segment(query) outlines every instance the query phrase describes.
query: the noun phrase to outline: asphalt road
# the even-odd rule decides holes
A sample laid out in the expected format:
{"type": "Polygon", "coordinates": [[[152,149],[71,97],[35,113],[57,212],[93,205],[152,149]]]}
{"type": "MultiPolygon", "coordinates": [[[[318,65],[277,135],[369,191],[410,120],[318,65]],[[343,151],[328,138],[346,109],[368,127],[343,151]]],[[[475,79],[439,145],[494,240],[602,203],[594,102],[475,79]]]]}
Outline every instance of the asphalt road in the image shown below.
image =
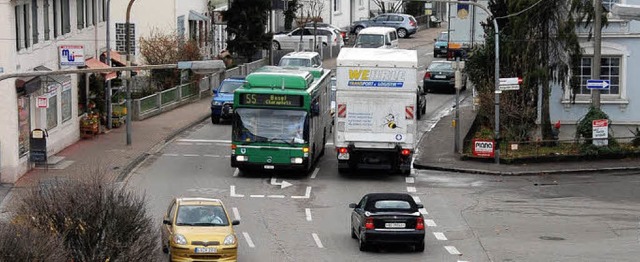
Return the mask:
{"type": "MultiPolygon", "coordinates": [[[[213,125],[207,121],[183,133],[146,161],[128,178],[128,186],[145,194],[149,200],[149,210],[159,225],[171,198],[179,196],[198,196],[219,198],[224,202],[232,218],[242,220],[236,229],[239,239],[239,261],[248,261],[637,261],[640,248],[640,207],[639,174],[600,175],[594,174],[521,177],[500,177],[447,173],[415,169],[410,177],[375,174],[340,175],[337,171],[335,153],[329,140],[326,153],[313,172],[305,175],[266,173],[248,175],[240,174],[229,165],[231,127],[227,124],[213,125]],[[358,200],[368,192],[408,192],[425,205],[427,230],[425,253],[417,253],[401,248],[391,248],[377,252],[359,252],[356,240],[350,238],[348,204],[358,200]],[[283,181],[293,184],[285,188],[271,183],[274,177],[277,184],[283,181]]],[[[427,131],[443,112],[450,111],[455,96],[447,94],[429,94],[427,113],[420,124],[420,131],[427,131]]],[[[418,46],[421,64],[426,65],[432,60],[431,45],[418,46]]]]}

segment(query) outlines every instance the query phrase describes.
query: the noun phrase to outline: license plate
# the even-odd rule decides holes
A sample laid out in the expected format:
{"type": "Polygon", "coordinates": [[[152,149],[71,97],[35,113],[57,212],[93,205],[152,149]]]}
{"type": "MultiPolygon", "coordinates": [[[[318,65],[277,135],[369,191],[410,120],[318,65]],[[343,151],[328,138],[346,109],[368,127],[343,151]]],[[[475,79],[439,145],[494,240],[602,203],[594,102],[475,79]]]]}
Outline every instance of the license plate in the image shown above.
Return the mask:
{"type": "Polygon", "coordinates": [[[385,223],[385,227],[388,228],[404,228],[406,227],[405,223],[385,223]]]}
{"type": "Polygon", "coordinates": [[[274,166],[272,165],[264,165],[264,169],[269,169],[270,170],[274,169],[274,166]]]}
{"type": "Polygon", "coordinates": [[[434,78],[440,79],[444,79],[447,77],[444,75],[435,75],[434,78]]]}
{"type": "Polygon", "coordinates": [[[338,155],[338,159],[341,160],[349,160],[349,153],[339,153],[338,155]]]}
{"type": "Polygon", "coordinates": [[[199,247],[195,248],[195,253],[217,253],[217,248],[213,247],[199,247]]]}

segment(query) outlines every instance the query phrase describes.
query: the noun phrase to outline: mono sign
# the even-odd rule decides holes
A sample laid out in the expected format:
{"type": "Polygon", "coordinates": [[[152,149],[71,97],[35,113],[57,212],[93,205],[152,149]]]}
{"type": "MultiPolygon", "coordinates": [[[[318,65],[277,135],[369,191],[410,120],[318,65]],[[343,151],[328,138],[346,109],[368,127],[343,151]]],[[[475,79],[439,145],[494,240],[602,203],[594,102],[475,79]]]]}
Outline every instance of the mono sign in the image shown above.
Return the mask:
{"type": "Polygon", "coordinates": [[[473,139],[472,141],[473,145],[472,152],[474,156],[481,157],[487,157],[489,158],[494,157],[494,152],[495,142],[492,140],[473,139]]]}

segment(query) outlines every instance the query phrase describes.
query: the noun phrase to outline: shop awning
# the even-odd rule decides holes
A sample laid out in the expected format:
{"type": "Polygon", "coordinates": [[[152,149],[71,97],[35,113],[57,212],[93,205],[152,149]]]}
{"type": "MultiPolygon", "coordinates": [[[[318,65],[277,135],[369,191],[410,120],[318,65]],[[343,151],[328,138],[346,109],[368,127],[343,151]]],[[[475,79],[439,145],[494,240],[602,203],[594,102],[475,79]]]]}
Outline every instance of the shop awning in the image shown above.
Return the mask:
{"type": "Polygon", "coordinates": [[[188,20],[197,21],[209,21],[209,19],[208,17],[197,12],[193,10],[190,10],[189,13],[188,20]]]}
{"type": "MultiPolygon", "coordinates": [[[[126,64],[126,56],[120,55],[117,51],[111,50],[110,51],[110,56],[113,64],[114,62],[118,64],[114,65],[111,66],[125,66],[126,64]]],[[[105,58],[106,60],[106,52],[102,52],[104,53],[102,54],[105,58]]]]}
{"type": "MultiPolygon", "coordinates": [[[[95,69],[106,68],[110,68],[110,66],[96,59],[92,58],[85,60],[85,64],[88,68],[95,69]]],[[[117,78],[117,73],[115,72],[109,72],[107,73],[103,73],[105,76],[105,81],[113,80],[113,79],[117,78]]]]}

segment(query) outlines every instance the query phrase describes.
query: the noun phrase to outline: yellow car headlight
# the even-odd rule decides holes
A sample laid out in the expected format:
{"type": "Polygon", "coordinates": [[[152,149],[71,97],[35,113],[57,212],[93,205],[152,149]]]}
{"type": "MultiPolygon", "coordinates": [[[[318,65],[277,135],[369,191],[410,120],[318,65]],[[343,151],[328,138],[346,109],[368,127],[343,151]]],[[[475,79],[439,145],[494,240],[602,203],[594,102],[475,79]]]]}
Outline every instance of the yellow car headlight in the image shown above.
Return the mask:
{"type": "Polygon", "coordinates": [[[236,238],[234,234],[229,234],[231,235],[226,236],[223,242],[223,245],[232,245],[236,243],[236,238]]]}
{"type": "Polygon", "coordinates": [[[180,245],[186,245],[187,243],[186,239],[183,235],[179,234],[175,234],[173,237],[173,242],[180,245]]]}

